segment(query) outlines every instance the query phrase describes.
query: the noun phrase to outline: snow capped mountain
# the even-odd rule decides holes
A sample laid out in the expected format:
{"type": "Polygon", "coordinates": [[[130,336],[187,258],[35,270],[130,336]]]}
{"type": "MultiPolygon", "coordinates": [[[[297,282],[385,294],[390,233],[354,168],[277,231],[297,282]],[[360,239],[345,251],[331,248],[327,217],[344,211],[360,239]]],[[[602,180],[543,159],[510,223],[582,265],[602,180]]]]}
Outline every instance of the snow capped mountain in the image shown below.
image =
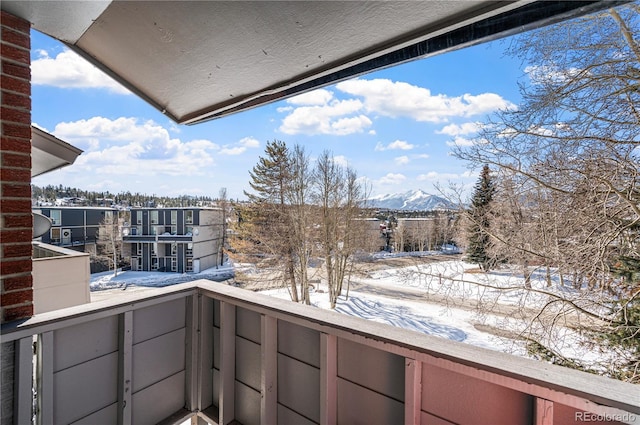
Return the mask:
{"type": "Polygon", "coordinates": [[[429,211],[436,210],[457,209],[456,205],[452,203],[444,198],[434,195],[429,194],[419,189],[406,192],[393,194],[379,195],[371,198],[366,202],[369,206],[377,208],[396,210],[415,211],[429,211]]]}

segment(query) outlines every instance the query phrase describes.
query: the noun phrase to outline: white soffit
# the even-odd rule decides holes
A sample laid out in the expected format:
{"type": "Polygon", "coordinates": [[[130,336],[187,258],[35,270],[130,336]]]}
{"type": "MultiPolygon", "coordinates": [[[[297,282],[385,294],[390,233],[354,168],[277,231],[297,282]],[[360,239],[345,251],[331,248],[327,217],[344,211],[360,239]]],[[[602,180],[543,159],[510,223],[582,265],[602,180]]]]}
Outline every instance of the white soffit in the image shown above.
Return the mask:
{"type": "Polygon", "coordinates": [[[429,0],[425,1],[57,1],[28,1],[2,0],[2,8],[33,23],[34,28],[66,42],[73,49],[114,77],[125,86],[179,123],[195,123],[288,97],[385,67],[499,37],[620,3],[613,1],[568,1],[546,2],[528,0],[510,1],[429,0]]]}
{"type": "Polygon", "coordinates": [[[32,126],[32,144],[31,151],[32,159],[31,176],[34,177],[59,168],[72,164],[75,160],[83,151],[67,143],[44,131],[32,126]]]}

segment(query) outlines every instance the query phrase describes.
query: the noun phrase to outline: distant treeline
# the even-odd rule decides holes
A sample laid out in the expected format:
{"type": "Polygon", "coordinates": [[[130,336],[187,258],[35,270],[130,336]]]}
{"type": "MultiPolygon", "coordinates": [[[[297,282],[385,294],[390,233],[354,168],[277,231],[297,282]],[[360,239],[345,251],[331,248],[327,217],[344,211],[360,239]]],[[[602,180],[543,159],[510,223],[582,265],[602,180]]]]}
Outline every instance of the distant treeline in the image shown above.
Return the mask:
{"type": "Polygon", "coordinates": [[[37,205],[41,205],[47,203],[55,204],[57,200],[64,199],[70,199],[72,204],[84,206],[109,206],[113,205],[124,206],[149,207],[161,206],[166,207],[181,207],[206,206],[216,202],[217,199],[209,196],[200,196],[182,195],[174,197],[151,195],[138,193],[122,192],[115,194],[108,191],[97,192],[84,190],[70,187],[49,185],[41,187],[32,184],[32,198],[37,205]]]}

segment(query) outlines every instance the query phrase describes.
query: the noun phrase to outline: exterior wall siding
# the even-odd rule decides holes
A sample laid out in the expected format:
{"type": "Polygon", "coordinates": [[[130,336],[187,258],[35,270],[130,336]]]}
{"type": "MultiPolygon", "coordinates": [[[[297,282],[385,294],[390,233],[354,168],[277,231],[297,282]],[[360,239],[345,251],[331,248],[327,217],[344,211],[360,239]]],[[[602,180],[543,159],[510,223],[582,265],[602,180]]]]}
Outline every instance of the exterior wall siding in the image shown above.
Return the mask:
{"type": "Polygon", "coordinates": [[[31,116],[30,23],[1,10],[1,49],[1,111],[0,170],[0,253],[1,319],[2,323],[32,316],[33,311],[31,243],[32,235],[31,192],[31,116]]]}

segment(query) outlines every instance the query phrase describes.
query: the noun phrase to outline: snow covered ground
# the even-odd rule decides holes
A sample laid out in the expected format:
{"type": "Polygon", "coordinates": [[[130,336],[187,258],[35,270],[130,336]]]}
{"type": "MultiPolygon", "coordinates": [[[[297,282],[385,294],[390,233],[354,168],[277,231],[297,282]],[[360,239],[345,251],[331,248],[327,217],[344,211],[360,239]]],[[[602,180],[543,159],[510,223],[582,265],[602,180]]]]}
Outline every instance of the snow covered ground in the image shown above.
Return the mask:
{"type": "MultiPolygon", "coordinates": [[[[482,347],[527,356],[526,340],[521,337],[536,331],[552,349],[568,358],[579,358],[583,360],[601,361],[606,358],[602,353],[587,349],[580,342],[580,336],[572,327],[577,319],[561,314],[561,302],[548,309],[553,321],[553,327],[541,317],[536,318],[532,311],[559,297],[582,301],[581,292],[561,285],[557,276],[552,276],[552,286],[548,288],[544,273],[533,273],[532,278],[532,291],[524,289],[523,275],[507,269],[489,273],[478,273],[477,267],[457,260],[408,263],[405,267],[373,268],[363,277],[354,278],[348,295],[340,298],[335,308],[338,312],[482,347]]],[[[234,266],[228,264],[222,267],[210,269],[194,274],[125,271],[114,277],[112,272],[91,275],[92,302],[122,293],[178,284],[198,279],[221,281],[234,277],[234,266]]],[[[312,290],[311,303],[318,308],[328,308],[329,302],[325,284],[321,282],[312,290]]],[[[262,292],[268,295],[289,299],[287,288],[272,288],[262,292]]],[[[244,267],[243,272],[260,273],[260,269],[244,267]]],[[[389,253],[378,257],[393,258],[389,253]]],[[[423,258],[433,253],[422,253],[423,258]]]]}

